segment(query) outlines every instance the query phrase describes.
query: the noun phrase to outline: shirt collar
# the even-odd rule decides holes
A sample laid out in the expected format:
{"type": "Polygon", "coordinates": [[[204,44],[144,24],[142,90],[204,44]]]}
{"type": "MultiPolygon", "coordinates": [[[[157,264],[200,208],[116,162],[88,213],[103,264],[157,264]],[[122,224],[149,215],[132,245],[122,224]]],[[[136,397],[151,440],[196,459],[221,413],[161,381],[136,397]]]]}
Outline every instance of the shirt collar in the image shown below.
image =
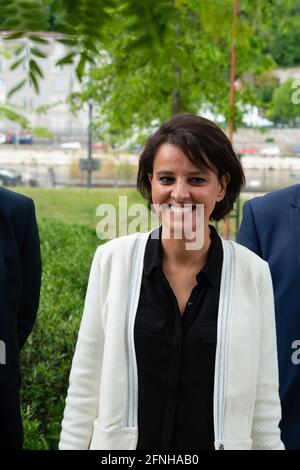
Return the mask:
{"type": "Polygon", "coordinates": [[[153,269],[158,267],[162,267],[162,246],[161,241],[162,225],[161,227],[156,228],[150,233],[148,241],[146,247],[144,258],[144,275],[149,276],[153,269]]]}
{"type": "MultiPolygon", "coordinates": [[[[195,276],[198,283],[201,281],[201,277],[205,276],[209,283],[216,287],[220,281],[223,258],[222,242],[215,228],[210,225],[211,243],[206,263],[202,270],[195,276]]],[[[160,226],[152,231],[149,237],[146,247],[144,258],[144,275],[149,276],[155,268],[162,268],[162,246],[161,242],[162,226],[160,226]]]]}

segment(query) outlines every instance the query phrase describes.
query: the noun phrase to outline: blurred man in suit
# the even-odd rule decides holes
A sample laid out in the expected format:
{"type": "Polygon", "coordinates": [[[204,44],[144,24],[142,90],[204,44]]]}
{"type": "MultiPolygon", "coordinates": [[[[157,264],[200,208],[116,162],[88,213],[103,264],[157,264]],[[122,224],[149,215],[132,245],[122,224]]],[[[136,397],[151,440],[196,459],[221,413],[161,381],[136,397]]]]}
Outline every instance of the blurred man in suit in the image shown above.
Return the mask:
{"type": "Polygon", "coordinates": [[[243,219],[238,238],[238,242],[244,245],[268,262],[271,270],[274,291],[279,365],[280,393],[282,406],[281,437],[287,449],[300,449],[300,311],[300,185],[296,185],[274,192],[262,197],[258,197],[246,202],[243,209],[243,219]]]}
{"type": "Polygon", "coordinates": [[[39,238],[33,201],[29,198],[0,187],[0,449],[22,449],[23,437],[19,398],[20,379],[19,364],[19,353],[32,329],[38,309],[41,275],[41,264],[39,238]]]}

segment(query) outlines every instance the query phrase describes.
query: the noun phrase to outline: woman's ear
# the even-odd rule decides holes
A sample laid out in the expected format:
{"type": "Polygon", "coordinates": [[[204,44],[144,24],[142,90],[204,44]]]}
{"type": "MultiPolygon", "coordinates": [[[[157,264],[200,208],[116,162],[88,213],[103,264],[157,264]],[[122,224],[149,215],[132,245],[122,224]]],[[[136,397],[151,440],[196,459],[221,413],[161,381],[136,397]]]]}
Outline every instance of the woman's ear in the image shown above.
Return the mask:
{"type": "Polygon", "coordinates": [[[151,185],[152,182],[153,176],[153,174],[152,173],[148,173],[148,177],[151,185]]]}
{"type": "Polygon", "coordinates": [[[228,173],[224,173],[219,179],[219,187],[218,202],[222,201],[224,199],[226,192],[227,186],[230,180],[230,174],[228,173]]]}

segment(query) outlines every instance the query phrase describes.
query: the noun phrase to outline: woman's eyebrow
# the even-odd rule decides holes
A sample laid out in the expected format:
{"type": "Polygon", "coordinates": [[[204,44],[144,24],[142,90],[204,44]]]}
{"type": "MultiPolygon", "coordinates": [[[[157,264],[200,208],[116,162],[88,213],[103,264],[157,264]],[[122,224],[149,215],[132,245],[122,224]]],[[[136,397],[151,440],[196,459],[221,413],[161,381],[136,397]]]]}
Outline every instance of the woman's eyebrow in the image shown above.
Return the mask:
{"type": "MultiPolygon", "coordinates": [[[[160,170],[157,174],[158,176],[163,175],[172,175],[175,173],[169,170],[160,170]]],[[[194,171],[188,172],[188,175],[192,176],[193,175],[197,175],[206,173],[206,171],[205,170],[201,170],[199,169],[198,171],[194,171]]]]}

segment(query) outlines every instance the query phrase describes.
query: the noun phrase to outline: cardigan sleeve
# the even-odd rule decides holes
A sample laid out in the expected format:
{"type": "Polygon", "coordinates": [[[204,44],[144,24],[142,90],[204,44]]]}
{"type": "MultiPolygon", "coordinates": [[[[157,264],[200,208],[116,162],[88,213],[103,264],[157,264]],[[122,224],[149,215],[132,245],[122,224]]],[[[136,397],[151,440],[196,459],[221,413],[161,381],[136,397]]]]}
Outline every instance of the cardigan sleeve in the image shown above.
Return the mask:
{"type": "Polygon", "coordinates": [[[281,417],[281,409],[279,395],[279,389],[276,336],[273,292],[271,276],[267,263],[265,263],[265,281],[260,293],[260,355],[255,404],[252,428],[253,449],[268,450],[283,450],[284,446],[280,438],[280,433],[279,424],[281,417]]]}
{"type": "Polygon", "coordinates": [[[101,246],[96,252],[92,263],[86,295],[83,315],[71,368],[68,391],[66,401],[59,445],[59,449],[64,450],[81,450],[88,449],[91,440],[93,429],[93,424],[98,414],[100,381],[101,374],[104,342],[104,334],[101,313],[101,298],[100,294],[101,276],[99,260],[101,246]]]}

